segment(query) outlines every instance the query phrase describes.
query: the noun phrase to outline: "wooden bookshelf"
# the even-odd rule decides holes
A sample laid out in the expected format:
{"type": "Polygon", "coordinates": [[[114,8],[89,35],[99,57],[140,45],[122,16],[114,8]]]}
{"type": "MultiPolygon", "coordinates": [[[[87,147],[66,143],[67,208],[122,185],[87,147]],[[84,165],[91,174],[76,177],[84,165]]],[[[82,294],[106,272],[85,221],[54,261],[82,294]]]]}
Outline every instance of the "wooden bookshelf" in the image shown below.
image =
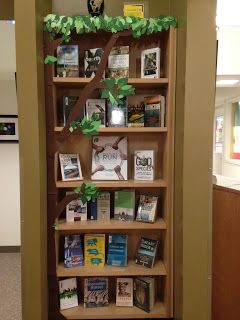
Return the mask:
{"type": "Polygon", "coordinates": [[[67,222],[64,220],[60,220],[58,223],[58,231],[66,233],[66,232],[70,233],[83,232],[85,233],[91,231],[95,232],[99,230],[109,232],[116,230],[122,231],[127,230],[138,230],[142,231],[149,230],[166,230],[167,226],[166,227],[166,222],[162,219],[157,219],[157,221],[153,223],[146,223],[135,221],[131,222],[127,222],[115,220],[112,219],[108,222],[91,221],[91,220],[86,221],[72,222],[67,222]]]}
{"type": "Polygon", "coordinates": [[[116,276],[114,277],[123,276],[166,276],[167,274],[166,269],[162,261],[156,260],[153,268],[149,268],[136,264],[134,260],[129,260],[127,267],[118,267],[105,265],[104,267],[92,267],[84,266],[68,268],[64,267],[63,263],[60,263],[57,267],[57,277],[83,277],[100,276],[108,277],[116,276]]]}
{"type": "Polygon", "coordinates": [[[109,307],[93,308],[84,308],[82,303],[78,307],[62,311],[61,312],[63,316],[67,319],[71,320],[84,319],[121,319],[128,318],[126,319],[139,318],[145,318],[149,319],[154,318],[165,318],[167,314],[164,304],[159,301],[155,303],[153,310],[149,313],[136,307],[117,307],[114,303],[110,303],[109,307]]]}
{"type": "MultiPolygon", "coordinates": [[[[128,180],[108,181],[91,181],[92,141],[77,131],[67,137],[62,137],[63,121],[59,116],[59,109],[64,96],[84,96],[86,87],[88,91],[84,99],[96,99],[100,97],[98,89],[89,90],[91,79],[83,77],[83,50],[92,48],[94,36],[94,48],[104,48],[109,35],[101,32],[102,38],[95,35],[75,35],[74,44],[78,44],[81,52],[80,59],[80,78],[65,78],[55,77],[54,67],[50,65],[45,65],[46,119],[48,191],[48,256],[49,318],[57,320],[63,317],[70,320],[79,319],[108,319],[173,318],[173,285],[172,246],[173,207],[174,139],[174,114],[176,34],[174,28],[151,35],[147,42],[145,37],[138,39],[134,39],[130,36],[119,39],[116,45],[130,45],[129,83],[136,87],[136,95],[131,97],[133,104],[142,102],[146,96],[161,95],[165,96],[165,127],[136,127],[99,128],[99,135],[127,136],[128,146],[128,180]],[[58,213],[57,206],[64,199],[66,192],[79,186],[83,183],[89,183],[94,182],[99,189],[106,191],[113,191],[121,189],[135,189],[137,202],[141,194],[149,194],[157,196],[159,200],[156,221],[151,224],[134,221],[130,223],[112,220],[104,222],[96,221],[84,221],[72,223],[68,223],[64,220],[64,209],[56,229],[52,228],[58,213]],[[158,299],[152,311],[148,313],[136,307],[116,307],[114,301],[107,307],[88,309],[83,308],[82,291],[78,307],[63,311],[59,311],[59,302],[58,281],[63,278],[76,277],[82,289],[84,277],[100,276],[109,277],[109,295],[112,302],[116,292],[116,277],[154,276],[156,281],[156,294],[158,299]],[[109,233],[122,233],[128,235],[128,265],[124,267],[115,267],[106,265],[102,267],[79,267],[65,268],[63,262],[63,249],[64,236],[70,234],[106,234],[106,240],[109,233]],[[155,181],[134,181],[134,150],[153,150],[155,155],[155,181]],[[140,62],[142,50],[156,47],[161,47],[161,79],[140,79],[140,62]],[[61,181],[61,175],[59,166],[58,153],[75,153],[79,154],[84,181],[61,181]],[[135,264],[136,251],[141,235],[158,240],[159,244],[155,263],[152,269],[135,264]]],[[[44,46],[47,54],[56,55],[53,42],[46,40],[44,46]]],[[[100,83],[97,88],[103,88],[104,84],[100,83]]],[[[78,112],[83,114],[83,110],[79,108],[78,112]]]]}
{"type": "Polygon", "coordinates": [[[102,188],[166,188],[167,186],[167,182],[161,179],[157,179],[153,181],[139,181],[131,179],[122,181],[104,181],[88,180],[84,179],[84,181],[78,180],[80,181],[57,181],[56,183],[56,187],[59,188],[72,188],[79,187],[83,182],[88,183],[93,182],[95,183],[97,187],[102,188]]]}

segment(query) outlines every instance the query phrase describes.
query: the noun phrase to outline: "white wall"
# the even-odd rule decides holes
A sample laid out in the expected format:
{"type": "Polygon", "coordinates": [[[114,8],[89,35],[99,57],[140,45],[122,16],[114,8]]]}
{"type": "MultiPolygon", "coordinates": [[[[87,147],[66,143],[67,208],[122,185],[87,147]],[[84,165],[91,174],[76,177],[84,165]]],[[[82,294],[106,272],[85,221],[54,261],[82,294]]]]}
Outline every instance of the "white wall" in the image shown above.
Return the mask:
{"type": "MultiPolygon", "coordinates": [[[[20,195],[19,172],[19,147],[18,143],[0,143],[0,208],[0,246],[20,246],[20,195]]],[[[15,25],[6,23],[5,21],[0,21],[0,41],[1,45],[0,56],[0,115],[17,115],[17,108],[16,93],[14,73],[16,71],[15,52],[15,25]]]]}

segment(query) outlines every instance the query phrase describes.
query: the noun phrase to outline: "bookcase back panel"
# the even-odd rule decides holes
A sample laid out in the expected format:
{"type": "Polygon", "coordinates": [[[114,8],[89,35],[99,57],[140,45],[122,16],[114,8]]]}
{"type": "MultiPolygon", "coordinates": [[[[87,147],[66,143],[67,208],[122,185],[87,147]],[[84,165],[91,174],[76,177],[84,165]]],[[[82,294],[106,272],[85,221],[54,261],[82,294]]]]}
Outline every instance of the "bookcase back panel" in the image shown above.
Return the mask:
{"type": "MultiPolygon", "coordinates": [[[[161,72],[160,73],[161,77],[166,77],[167,69],[166,65],[167,59],[167,40],[169,33],[166,31],[162,31],[161,33],[148,35],[149,36],[143,36],[139,39],[135,39],[131,37],[120,37],[117,41],[115,46],[129,46],[130,57],[129,58],[129,77],[140,77],[141,73],[141,52],[148,49],[157,48],[157,47],[161,49],[160,58],[161,68],[160,66],[161,72]]],[[[71,45],[79,45],[79,76],[82,77],[84,76],[84,51],[88,49],[100,48],[104,49],[112,34],[105,32],[101,32],[95,33],[79,35],[72,36],[73,41],[71,41],[71,45]]],[[[106,72],[106,76],[108,75],[106,72]]],[[[56,69],[55,72],[56,75],[56,69]]]]}
{"type": "MultiPolygon", "coordinates": [[[[163,177],[163,156],[164,134],[159,134],[157,140],[155,134],[137,134],[133,135],[128,133],[128,179],[134,179],[134,152],[138,150],[154,150],[155,158],[155,179],[159,179],[163,177]]],[[[92,138],[83,138],[82,135],[72,135],[63,143],[59,144],[59,153],[75,153],[79,154],[82,172],[84,179],[91,179],[92,143],[92,138]]],[[[60,166],[58,163],[58,180],[61,180],[61,175],[60,166]]],[[[111,134],[111,136],[126,136],[126,134],[111,134]]]]}

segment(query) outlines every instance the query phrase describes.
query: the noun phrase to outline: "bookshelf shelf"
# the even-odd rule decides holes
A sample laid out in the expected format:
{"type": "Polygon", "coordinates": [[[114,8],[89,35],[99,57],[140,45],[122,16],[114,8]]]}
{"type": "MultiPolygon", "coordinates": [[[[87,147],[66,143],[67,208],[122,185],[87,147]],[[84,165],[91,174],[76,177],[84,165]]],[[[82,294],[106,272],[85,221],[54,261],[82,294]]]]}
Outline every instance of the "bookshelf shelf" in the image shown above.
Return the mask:
{"type": "Polygon", "coordinates": [[[63,316],[67,319],[75,320],[80,319],[113,319],[136,318],[165,318],[167,314],[166,315],[166,310],[163,303],[157,301],[153,309],[150,313],[148,313],[136,307],[117,307],[114,303],[110,303],[109,307],[93,308],[84,308],[82,304],[75,308],[69,309],[61,312],[63,316]]]}
{"type": "Polygon", "coordinates": [[[119,221],[115,220],[111,220],[110,222],[106,222],[92,221],[91,220],[71,223],[72,222],[67,222],[64,220],[60,220],[58,224],[58,231],[60,232],[75,233],[79,230],[79,233],[86,233],[90,231],[95,231],[101,229],[101,231],[106,230],[106,231],[123,230],[159,230],[165,230],[167,227],[165,222],[163,219],[159,219],[154,223],[145,223],[136,221],[130,222],[119,221]]]}
{"type": "Polygon", "coordinates": [[[167,274],[166,269],[162,261],[156,260],[155,264],[154,264],[153,268],[148,268],[137,264],[131,259],[126,267],[117,267],[105,265],[104,267],[90,267],[86,266],[67,268],[64,267],[63,263],[60,263],[57,268],[57,277],[84,277],[95,276],[97,273],[97,276],[155,276],[166,276],[167,274]]]}
{"type": "MultiPolygon", "coordinates": [[[[109,127],[105,128],[99,128],[98,131],[100,133],[110,133],[108,134],[122,133],[126,134],[133,133],[131,134],[138,133],[150,134],[157,133],[165,133],[167,132],[167,128],[165,126],[164,128],[160,127],[145,127],[141,128],[141,127],[136,128],[132,127],[115,127],[117,128],[110,127],[112,128],[109,127]]],[[[54,130],[56,132],[61,132],[63,131],[63,127],[55,127],[54,130]]]]}
{"type": "Polygon", "coordinates": [[[83,182],[87,183],[94,182],[97,187],[102,188],[166,188],[167,186],[167,182],[161,179],[157,179],[153,181],[138,181],[131,179],[128,180],[124,181],[99,181],[93,180],[65,181],[57,181],[56,183],[56,187],[59,188],[72,188],[79,187],[83,182]]]}
{"type": "MultiPolygon", "coordinates": [[[[138,88],[159,88],[159,86],[164,86],[168,85],[168,78],[151,79],[139,78],[129,78],[128,83],[133,85],[138,88]]],[[[53,83],[57,86],[65,86],[63,87],[70,86],[79,87],[84,86],[90,82],[92,78],[80,78],[82,77],[76,78],[69,78],[57,77],[53,77],[53,83]]]]}

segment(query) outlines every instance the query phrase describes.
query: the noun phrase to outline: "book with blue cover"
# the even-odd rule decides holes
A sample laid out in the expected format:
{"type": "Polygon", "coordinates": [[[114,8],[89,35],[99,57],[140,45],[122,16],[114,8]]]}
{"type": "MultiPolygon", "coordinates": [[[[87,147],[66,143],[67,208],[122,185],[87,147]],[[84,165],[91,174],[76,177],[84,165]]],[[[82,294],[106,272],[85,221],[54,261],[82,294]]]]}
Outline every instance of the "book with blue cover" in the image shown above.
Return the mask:
{"type": "Polygon", "coordinates": [[[107,263],[108,265],[119,266],[126,266],[127,264],[127,241],[128,237],[127,235],[119,234],[109,234],[108,244],[107,263]]]}
{"type": "Polygon", "coordinates": [[[68,268],[71,267],[84,265],[83,247],[83,243],[82,239],[80,235],[67,235],[66,237],[65,235],[64,254],[64,266],[68,268]]]}
{"type": "Polygon", "coordinates": [[[108,278],[98,277],[94,277],[92,278],[88,278],[84,279],[84,308],[91,308],[108,306],[108,278]]]}
{"type": "Polygon", "coordinates": [[[142,236],[137,250],[136,263],[137,264],[139,264],[149,268],[152,268],[154,264],[155,257],[156,257],[158,241],[153,239],[150,239],[142,236]]]}

